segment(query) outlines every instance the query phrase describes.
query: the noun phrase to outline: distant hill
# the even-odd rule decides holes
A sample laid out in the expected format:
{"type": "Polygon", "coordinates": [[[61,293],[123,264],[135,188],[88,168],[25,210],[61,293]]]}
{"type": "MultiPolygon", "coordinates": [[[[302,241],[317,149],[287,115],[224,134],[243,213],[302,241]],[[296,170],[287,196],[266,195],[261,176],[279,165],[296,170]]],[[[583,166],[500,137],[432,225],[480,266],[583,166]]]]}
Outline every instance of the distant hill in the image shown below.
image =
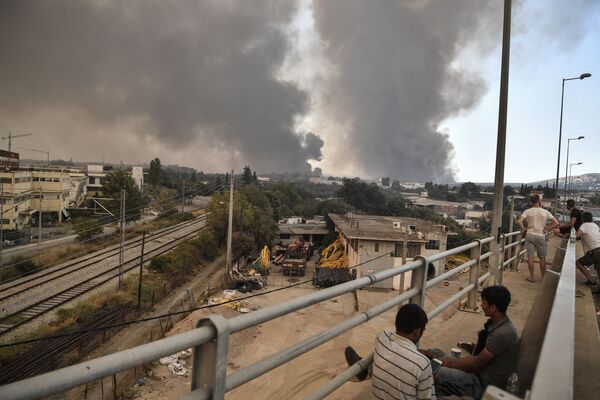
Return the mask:
{"type": "MultiPolygon", "coordinates": [[[[577,191],[600,191],[600,173],[588,173],[590,174],[576,175],[571,177],[571,189],[577,191]]],[[[545,186],[547,181],[550,187],[553,187],[555,179],[551,179],[547,180],[539,181],[529,183],[528,185],[533,185],[534,187],[540,185],[545,186]]],[[[559,189],[564,188],[565,181],[565,177],[563,176],[559,178],[559,189]]]]}

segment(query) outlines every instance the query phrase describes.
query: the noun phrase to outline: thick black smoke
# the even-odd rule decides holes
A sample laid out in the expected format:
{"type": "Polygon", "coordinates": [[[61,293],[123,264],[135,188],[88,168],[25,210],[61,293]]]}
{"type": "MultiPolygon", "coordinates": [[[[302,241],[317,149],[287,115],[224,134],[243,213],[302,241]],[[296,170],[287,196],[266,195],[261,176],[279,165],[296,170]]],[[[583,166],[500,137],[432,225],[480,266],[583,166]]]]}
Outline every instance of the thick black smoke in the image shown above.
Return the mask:
{"type": "Polygon", "coordinates": [[[154,143],[167,154],[166,161],[177,161],[176,154],[194,143],[203,143],[197,149],[196,166],[211,170],[223,170],[227,165],[203,165],[203,158],[215,150],[227,155],[226,161],[236,165],[248,164],[260,171],[305,171],[309,166],[307,160],[320,158],[322,142],[316,135],[299,136],[294,132],[295,119],[307,111],[307,95],[292,85],[278,81],[275,76],[290,46],[285,30],[296,11],[295,1],[236,1],[232,0],[198,1],[141,0],[84,2],[80,1],[45,1],[11,0],[0,3],[0,120],[5,127],[1,131],[30,129],[47,147],[60,142],[74,158],[93,157],[108,149],[86,149],[84,137],[91,141],[95,136],[105,135],[106,145],[124,140],[128,143],[141,143],[120,153],[121,157],[134,156],[150,158],[155,154],[145,154],[143,143],[154,143]]]}
{"type": "Polygon", "coordinates": [[[496,32],[501,25],[501,2],[463,0],[443,1],[387,1],[335,0],[314,2],[316,28],[325,44],[325,55],[336,68],[336,78],[329,81],[328,96],[336,101],[329,104],[337,116],[342,115],[350,127],[344,152],[354,156],[354,160],[373,176],[390,176],[410,180],[451,180],[454,175],[449,167],[454,147],[445,135],[438,131],[438,125],[449,116],[472,107],[482,95],[485,87],[481,77],[456,70],[452,65],[464,45],[491,14],[496,13],[496,32]]]}

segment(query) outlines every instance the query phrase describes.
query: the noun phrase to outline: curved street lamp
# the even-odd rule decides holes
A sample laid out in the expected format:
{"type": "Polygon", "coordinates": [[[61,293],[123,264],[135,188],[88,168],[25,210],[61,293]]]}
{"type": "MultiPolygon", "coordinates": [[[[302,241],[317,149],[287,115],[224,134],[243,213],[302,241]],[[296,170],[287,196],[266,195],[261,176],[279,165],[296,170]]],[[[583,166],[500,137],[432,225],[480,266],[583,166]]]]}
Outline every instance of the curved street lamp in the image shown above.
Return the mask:
{"type": "Polygon", "coordinates": [[[577,162],[579,163],[573,163],[569,164],[569,185],[568,189],[569,193],[571,192],[572,188],[572,182],[571,184],[572,178],[572,166],[576,166],[584,164],[581,162],[577,162]]]}
{"type": "Polygon", "coordinates": [[[558,201],[559,181],[560,159],[561,148],[562,132],[563,107],[564,103],[564,87],[565,81],[575,80],[577,79],[582,80],[591,77],[591,73],[582,73],[579,77],[567,78],[562,79],[561,105],[560,120],[559,133],[558,150],[557,165],[555,185],[555,202],[553,212],[555,214],[558,207],[558,201]]]}
{"type": "Polygon", "coordinates": [[[569,172],[569,153],[570,141],[575,140],[580,140],[586,138],[583,136],[578,136],[580,137],[572,138],[568,138],[567,152],[566,156],[565,177],[565,183],[564,187],[565,193],[567,193],[568,187],[567,187],[569,172]]]}

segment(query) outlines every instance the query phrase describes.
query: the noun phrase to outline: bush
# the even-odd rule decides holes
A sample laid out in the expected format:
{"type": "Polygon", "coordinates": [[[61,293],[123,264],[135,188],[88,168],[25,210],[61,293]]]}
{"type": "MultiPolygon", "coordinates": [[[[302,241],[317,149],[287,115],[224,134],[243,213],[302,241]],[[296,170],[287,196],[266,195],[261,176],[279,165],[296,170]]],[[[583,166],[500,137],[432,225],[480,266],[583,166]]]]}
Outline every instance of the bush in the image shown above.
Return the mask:
{"type": "Polygon", "coordinates": [[[170,255],[159,255],[161,256],[154,257],[151,261],[149,267],[152,270],[159,272],[164,272],[168,266],[170,263],[171,265],[171,260],[170,255]]]}
{"type": "Polygon", "coordinates": [[[25,259],[24,257],[20,257],[15,259],[14,263],[17,270],[21,275],[25,275],[34,273],[39,271],[42,269],[31,259],[25,259]]]}
{"type": "Polygon", "coordinates": [[[217,245],[216,240],[213,233],[207,229],[203,229],[199,234],[191,243],[199,249],[201,259],[207,261],[213,261],[216,257],[218,253],[218,249],[217,245]]]}

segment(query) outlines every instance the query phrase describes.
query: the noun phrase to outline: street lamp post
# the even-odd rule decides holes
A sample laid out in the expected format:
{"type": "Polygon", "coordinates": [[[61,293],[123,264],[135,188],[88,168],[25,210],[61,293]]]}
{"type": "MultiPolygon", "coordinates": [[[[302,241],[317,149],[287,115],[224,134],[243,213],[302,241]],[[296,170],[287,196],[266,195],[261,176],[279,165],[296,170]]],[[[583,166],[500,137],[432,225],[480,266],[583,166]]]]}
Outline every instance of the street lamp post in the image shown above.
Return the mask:
{"type": "Polygon", "coordinates": [[[582,162],[577,162],[579,163],[573,163],[569,164],[569,170],[568,180],[569,182],[568,191],[570,194],[572,187],[571,183],[572,179],[572,166],[575,165],[582,165],[582,162]]]}
{"type": "Polygon", "coordinates": [[[586,138],[583,136],[578,136],[580,137],[572,138],[568,138],[568,142],[567,149],[566,157],[565,176],[565,182],[564,186],[565,196],[569,190],[568,185],[568,176],[570,175],[569,164],[569,159],[570,141],[575,140],[580,140],[586,138]]]}
{"type": "Polygon", "coordinates": [[[563,107],[564,105],[564,82],[577,79],[582,80],[593,76],[589,73],[582,73],[579,77],[567,78],[563,78],[562,82],[561,103],[560,121],[559,132],[558,150],[557,165],[556,177],[555,186],[555,199],[553,213],[555,215],[558,207],[558,199],[559,181],[560,159],[561,148],[562,132],[563,107]]]}

